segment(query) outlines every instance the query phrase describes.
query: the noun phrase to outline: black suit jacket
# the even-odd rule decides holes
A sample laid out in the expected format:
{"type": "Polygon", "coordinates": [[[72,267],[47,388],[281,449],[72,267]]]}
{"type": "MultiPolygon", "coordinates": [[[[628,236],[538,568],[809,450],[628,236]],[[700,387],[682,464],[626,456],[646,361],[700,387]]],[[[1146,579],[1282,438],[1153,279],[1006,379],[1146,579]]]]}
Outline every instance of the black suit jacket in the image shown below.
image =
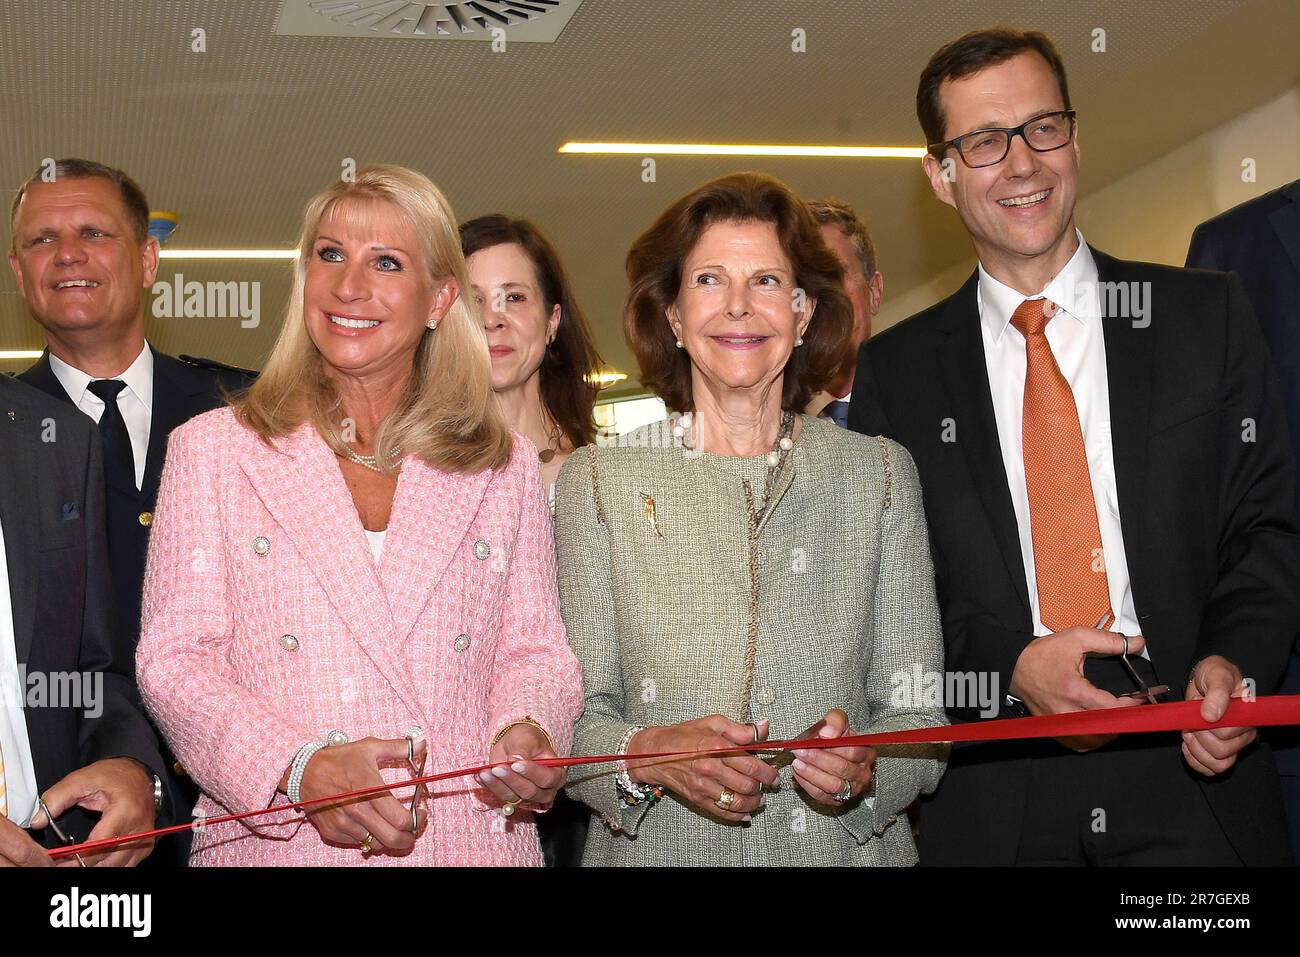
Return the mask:
{"type": "MultiPolygon", "coordinates": [[[[141,489],[111,485],[107,489],[107,521],[109,545],[118,603],[133,647],[139,636],[142,591],[147,553],[148,537],[160,481],[168,438],[172,430],[195,416],[224,404],[223,392],[232,393],[246,387],[247,381],[234,372],[220,372],[196,367],[150,348],[154,362],[152,413],[148,449],[141,489]]],[[[17,378],[68,404],[72,401],[51,369],[48,352],[36,363],[17,378]]]]}
{"type": "MultiPolygon", "coordinates": [[[[159,775],[165,771],[157,740],[141,706],[134,678],[134,652],[116,614],[104,527],[104,483],[99,437],[93,423],[68,403],[60,403],[7,376],[0,376],[0,522],[3,528],[18,663],[29,674],[102,674],[102,712],[92,718],[85,707],[27,707],[25,715],[38,789],[43,791],[71,772],[101,759],[130,756],[159,775]]],[[[85,840],[93,822],[84,812],[74,808],[63,821],[72,836],[85,840]]],[[[41,836],[50,847],[57,843],[48,828],[41,836]]]]}
{"type": "MultiPolygon", "coordinates": [[[[1300,539],[1292,508],[1295,474],[1277,382],[1262,336],[1239,284],[1223,275],[1117,260],[1093,249],[1101,283],[1150,283],[1150,322],[1104,318],[1114,463],[1125,550],[1136,610],[1158,677],[1181,696],[1195,662],[1216,653],[1237,664],[1263,695],[1277,688],[1300,617],[1300,539]]],[[[1032,637],[1031,615],[1015,516],[1001,454],[983,352],[974,273],[956,294],[870,340],[861,349],[849,426],[898,439],[911,453],[920,472],[943,619],[949,672],[992,672],[1005,695],[1019,654],[1032,637]]],[[[925,820],[922,843],[968,829],[1013,836],[986,850],[992,863],[1012,863],[1024,805],[1026,766],[1009,747],[1006,762],[988,761],[988,751],[958,750],[925,820]]],[[[1204,785],[1226,833],[1243,859],[1251,863],[1284,862],[1277,801],[1278,780],[1267,747],[1244,753],[1232,772],[1204,785]]],[[[972,712],[952,712],[954,720],[972,719],[972,712]]]]}
{"type": "MultiPolygon", "coordinates": [[[[1293,451],[1300,457],[1300,179],[1234,208],[1200,225],[1194,232],[1187,258],[1188,267],[1231,271],[1240,278],[1255,311],[1279,373],[1293,451]]],[[[1300,775],[1300,730],[1290,729],[1272,735],[1280,769],[1286,774],[1300,775]]],[[[1293,658],[1281,688],[1285,693],[1300,694],[1300,640],[1293,647],[1293,658]]],[[[1300,515],[1300,491],[1297,487],[1296,508],[1300,515]]]]}

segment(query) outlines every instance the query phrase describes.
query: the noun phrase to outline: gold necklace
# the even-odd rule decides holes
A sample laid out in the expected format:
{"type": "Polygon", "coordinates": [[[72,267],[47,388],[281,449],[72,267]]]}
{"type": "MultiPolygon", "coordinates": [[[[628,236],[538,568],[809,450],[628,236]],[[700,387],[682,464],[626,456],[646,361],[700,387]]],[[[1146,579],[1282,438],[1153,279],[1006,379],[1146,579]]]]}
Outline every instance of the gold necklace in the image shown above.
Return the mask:
{"type": "Polygon", "coordinates": [[[558,424],[553,424],[547,447],[539,450],[538,454],[540,462],[544,464],[549,464],[555,458],[560,441],[560,437],[558,424]]]}

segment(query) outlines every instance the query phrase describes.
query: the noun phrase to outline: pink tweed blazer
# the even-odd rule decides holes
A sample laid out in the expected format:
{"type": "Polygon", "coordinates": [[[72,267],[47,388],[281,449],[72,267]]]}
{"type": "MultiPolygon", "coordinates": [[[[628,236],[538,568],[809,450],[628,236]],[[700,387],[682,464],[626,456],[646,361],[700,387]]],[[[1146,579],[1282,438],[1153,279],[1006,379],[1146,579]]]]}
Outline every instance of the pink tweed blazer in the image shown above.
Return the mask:
{"type": "MultiPolygon", "coordinates": [[[[270,447],[239,423],[229,408],[195,417],[171,434],[150,542],[136,670],[145,704],[203,794],[194,812],[202,817],[287,803],[277,783],[301,746],[339,728],[351,739],[401,737],[415,724],[426,729],[429,773],[484,762],[493,731],[528,714],[545,727],[565,755],[583,702],[581,675],[558,611],[551,528],[533,444],[518,435],[507,466],[474,476],[444,473],[410,456],[403,463],[380,561],[376,566],[335,456],[309,425],[270,447]]],[[[364,856],[356,849],[330,847],[295,810],[196,831],[191,861],[194,865],[541,865],[535,822],[527,812],[508,819],[479,808],[471,778],[433,785],[428,825],[408,857],[364,856]]],[[[384,780],[400,780],[410,772],[384,768],[384,780]]]]}

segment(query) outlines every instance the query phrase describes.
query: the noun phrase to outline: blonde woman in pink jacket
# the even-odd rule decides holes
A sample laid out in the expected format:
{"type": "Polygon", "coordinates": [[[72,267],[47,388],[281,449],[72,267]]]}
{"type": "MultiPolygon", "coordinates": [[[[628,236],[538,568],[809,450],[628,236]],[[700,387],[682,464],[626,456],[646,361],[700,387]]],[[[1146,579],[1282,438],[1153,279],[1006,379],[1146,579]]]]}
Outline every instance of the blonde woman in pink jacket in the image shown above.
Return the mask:
{"type": "Polygon", "coordinates": [[[374,798],[199,828],[190,858],[194,865],[541,865],[533,815],[547,809],[564,781],[564,771],[540,767],[533,759],[567,752],[583,699],[580,672],[558,613],[551,528],[532,443],[505,428],[494,405],[484,329],[460,292],[469,288],[453,212],[428,178],[401,167],[374,166],[319,193],[307,206],[284,327],[261,378],[234,406],[198,417],[172,433],[152,530],[136,671],[146,705],[203,794],[195,811],[199,819],[404,780],[428,757],[429,771],[515,758],[501,773],[439,785],[428,799],[406,787],[374,798]]]}

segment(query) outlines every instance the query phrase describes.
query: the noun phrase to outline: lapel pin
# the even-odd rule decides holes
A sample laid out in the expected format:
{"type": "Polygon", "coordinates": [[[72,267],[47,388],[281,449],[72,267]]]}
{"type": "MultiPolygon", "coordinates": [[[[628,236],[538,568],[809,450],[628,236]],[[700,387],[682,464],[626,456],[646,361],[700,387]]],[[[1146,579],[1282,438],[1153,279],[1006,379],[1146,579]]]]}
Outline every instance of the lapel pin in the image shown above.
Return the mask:
{"type": "Polygon", "coordinates": [[[8,410],[7,413],[8,418],[12,421],[16,421],[16,412],[13,410],[8,410]]]}
{"type": "Polygon", "coordinates": [[[656,505],[654,499],[645,493],[640,493],[643,504],[643,513],[646,520],[650,525],[658,537],[663,538],[662,532],[657,524],[656,505]]]}

